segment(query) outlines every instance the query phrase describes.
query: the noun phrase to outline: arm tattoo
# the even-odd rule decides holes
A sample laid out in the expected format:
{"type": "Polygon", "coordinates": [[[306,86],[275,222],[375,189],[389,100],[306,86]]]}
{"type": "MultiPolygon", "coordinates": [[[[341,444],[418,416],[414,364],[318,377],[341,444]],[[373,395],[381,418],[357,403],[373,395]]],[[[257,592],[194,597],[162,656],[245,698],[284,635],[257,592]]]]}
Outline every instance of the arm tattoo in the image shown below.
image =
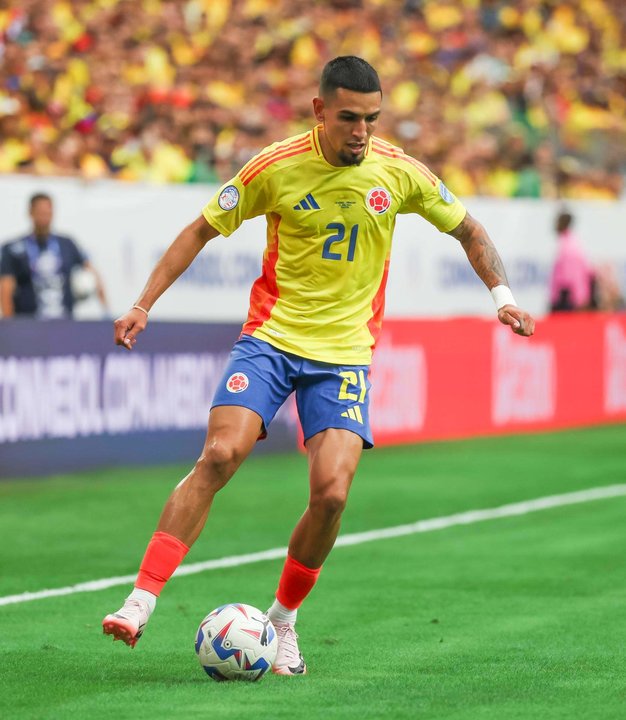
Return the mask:
{"type": "Polygon", "coordinates": [[[482,225],[467,213],[463,221],[454,229],[448,233],[460,242],[475,272],[489,289],[501,284],[508,285],[503,263],[493,243],[482,225]]]}

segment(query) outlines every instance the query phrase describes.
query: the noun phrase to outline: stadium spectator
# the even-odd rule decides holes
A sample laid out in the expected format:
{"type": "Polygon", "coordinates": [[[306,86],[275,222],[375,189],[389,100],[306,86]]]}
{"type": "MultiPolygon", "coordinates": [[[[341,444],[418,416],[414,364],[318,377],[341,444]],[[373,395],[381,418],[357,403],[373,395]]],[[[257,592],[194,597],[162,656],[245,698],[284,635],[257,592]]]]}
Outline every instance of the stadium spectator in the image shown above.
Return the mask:
{"type": "Polygon", "coordinates": [[[45,319],[72,317],[75,305],[94,291],[105,309],[107,305],[104,287],[98,274],[83,252],[71,238],[52,232],[51,227],[53,216],[53,204],[50,195],[38,193],[31,197],[28,207],[33,229],[26,235],[4,244],[0,251],[0,307],[3,317],[30,316],[45,319]]]}
{"type": "Polygon", "coordinates": [[[463,205],[426,166],[374,135],[381,112],[381,83],[375,70],[358,56],[341,56],[326,64],[313,109],[318,126],[269,147],[242,167],[205,206],[200,216],[180,232],[153,270],[136,304],[114,323],[115,343],[132,350],[155,302],[189,266],[210,239],[231,235],[246,220],[263,215],[267,217],[267,240],[262,272],[251,291],[249,314],[213,400],[205,444],[196,465],[171,493],[142,561],[135,586],[121,608],[103,619],[103,631],[133,647],[141,636],[163,588],[203,529],[216,493],[226,485],[289,396],[294,392],[309,463],[309,503],[291,536],[275,600],[268,612],[278,634],[278,652],[273,671],[285,675],[303,674],[307,669],[298,647],[295,625],[297,610],[316,583],[323,564],[335,542],[350,486],[363,450],[373,445],[369,419],[369,364],[382,324],[386,280],[396,215],[419,214],[440,231],[458,239],[475,273],[492,292],[499,320],[517,334],[530,337],[534,331],[534,319],[515,304],[501,260],[485,229],[467,213],[463,205]]]}
{"type": "Polygon", "coordinates": [[[595,275],[591,264],[586,257],[578,239],[572,231],[573,217],[569,211],[563,211],[558,214],[555,225],[558,245],[557,253],[551,273],[549,286],[550,300],[550,308],[552,312],[563,312],[592,309],[595,304],[594,290],[595,284],[595,275]]]}
{"type": "Polygon", "coordinates": [[[162,183],[224,180],[267,143],[306,128],[309,88],[320,63],[337,54],[360,54],[378,65],[387,88],[387,113],[380,134],[433,167],[460,194],[511,197],[616,198],[622,193],[626,150],[626,6],[622,0],[438,0],[337,0],[330,2],[295,0],[156,0],[139,4],[125,0],[8,1],[0,13],[0,171],[103,177],[162,183]]]}

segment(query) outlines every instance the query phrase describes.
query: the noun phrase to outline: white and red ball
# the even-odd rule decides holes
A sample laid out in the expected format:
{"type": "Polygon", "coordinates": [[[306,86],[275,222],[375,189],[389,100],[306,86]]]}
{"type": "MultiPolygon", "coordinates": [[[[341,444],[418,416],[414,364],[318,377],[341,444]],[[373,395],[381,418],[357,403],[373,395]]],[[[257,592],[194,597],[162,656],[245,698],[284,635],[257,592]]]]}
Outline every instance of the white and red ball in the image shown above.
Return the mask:
{"type": "Polygon", "coordinates": [[[276,630],[265,613],[250,605],[238,603],[218,607],[206,616],[201,623],[196,635],[195,647],[200,663],[207,674],[216,681],[235,680],[257,681],[272,667],[276,658],[277,648],[276,630]]]}

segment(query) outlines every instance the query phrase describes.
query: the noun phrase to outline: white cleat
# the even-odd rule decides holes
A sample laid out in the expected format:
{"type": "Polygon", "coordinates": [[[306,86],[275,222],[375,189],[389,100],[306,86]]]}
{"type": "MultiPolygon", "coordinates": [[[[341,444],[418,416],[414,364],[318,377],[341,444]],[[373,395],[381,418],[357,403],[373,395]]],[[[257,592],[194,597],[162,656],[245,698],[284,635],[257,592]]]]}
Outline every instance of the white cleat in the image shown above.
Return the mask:
{"type": "Polygon", "coordinates": [[[277,634],[278,642],[277,656],[272,668],[273,673],[281,675],[301,675],[306,674],[306,665],[298,646],[298,637],[293,624],[285,623],[273,622],[277,634]]]}
{"type": "Polygon", "coordinates": [[[112,635],[114,640],[121,640],[133,649],[142,635],[151,613],[150,609],[147,603],[142,600],[136,599],[127,599],[121,609],[114,613],[107,615],[103,620],[102,625],[104,634],[112,635]]]}

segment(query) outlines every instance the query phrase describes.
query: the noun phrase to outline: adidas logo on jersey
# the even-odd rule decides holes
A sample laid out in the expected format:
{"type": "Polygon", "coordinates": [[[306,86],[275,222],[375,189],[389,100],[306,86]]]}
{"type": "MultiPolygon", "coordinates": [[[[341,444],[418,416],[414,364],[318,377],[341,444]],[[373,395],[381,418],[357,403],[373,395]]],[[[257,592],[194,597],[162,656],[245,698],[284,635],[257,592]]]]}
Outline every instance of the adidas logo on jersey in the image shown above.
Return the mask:
{"type": "Polygon", "coordinates": [[[356,405],[356,406],[349,408],[346,412],[341,413],[341,417],[345,417],[354,420],[360,424],[363,424],[363,419],[361,411],[360,406],[356,405]]]}
{"type": "Polygon", "coordinates": [[[317,202],[314,198],[310,192],[301,202],[293,206],[293,210],[319,210],[320,208],[317,202]]]}

